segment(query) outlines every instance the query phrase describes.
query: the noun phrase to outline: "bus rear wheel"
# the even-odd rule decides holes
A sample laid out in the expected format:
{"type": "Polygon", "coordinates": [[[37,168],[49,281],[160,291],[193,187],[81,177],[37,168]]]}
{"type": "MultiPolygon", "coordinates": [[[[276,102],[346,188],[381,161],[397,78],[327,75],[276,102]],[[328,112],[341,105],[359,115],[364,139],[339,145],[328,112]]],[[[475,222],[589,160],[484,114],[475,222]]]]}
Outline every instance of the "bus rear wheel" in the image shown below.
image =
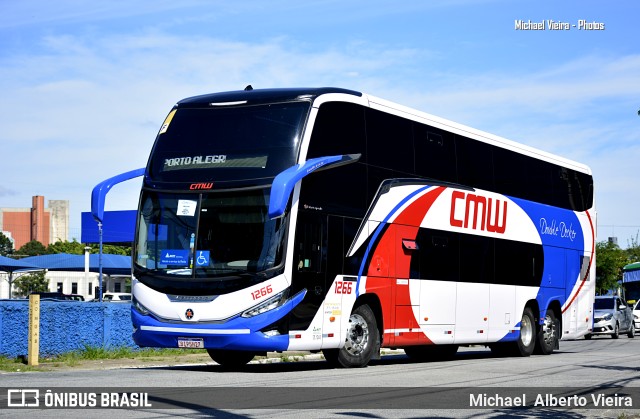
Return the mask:
{"type": "Polygon", "coordinates": [[[558,326],[554,312],[550,309],[548,309],[542,324],[540,327],[536,344],[536,353],[547,355],[552,353],[556,346],[558,335],[558,326]]]}
{"type": "Polygon", "coordinates": [[[520,334],[515,344],[514,351],[517,356],[527,357],[531,355],[535,347],[536,339],[536,335],[535,318],[530,307],[526,307],[523,312],[520,329],[520,334]]]}
{"type": "Polygon", "coordinates": [[[520,324],[520,333],[516,341],[503,342],[499,342],[489,345],[492,352],[495,356],[503,357],[504,356],[516,356],[529,357],[533,352],[536,345],[536,334],[535,319],[532,310],[528,307],[526,307],[523,312],[522,318],[520,324]]]}
{"type": "Polygon", "coordinates": [[[207,349],[207,351],[212,360],[224,367],[231,368],[236,368],[244,366],[254,358],[255,354],[256,353],[244,351],[220,350],[214,349],[207,349]]]}
{"type": "Polygon", "coordinates": [[[364,304],[354,309],[349,319],[349,327],[346,333],[345,343],[343,347],[339,349],[328,349],[323,351],[326,360],[333,365],[347,368],[364,367],[368,364],[375,352],[379,346],[380,338],[374,313],[368,305],[364,304]]]}

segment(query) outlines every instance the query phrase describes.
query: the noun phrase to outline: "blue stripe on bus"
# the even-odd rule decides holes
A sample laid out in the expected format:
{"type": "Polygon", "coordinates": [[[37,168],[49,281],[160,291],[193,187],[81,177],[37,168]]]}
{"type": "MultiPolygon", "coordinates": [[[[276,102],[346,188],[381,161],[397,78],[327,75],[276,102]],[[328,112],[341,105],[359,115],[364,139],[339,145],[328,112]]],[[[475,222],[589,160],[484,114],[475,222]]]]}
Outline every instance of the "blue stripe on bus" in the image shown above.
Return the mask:
{"type": "Polygon", "coordinates": [[[541,284],[536,298],[540,311],[540,320],[545,317],[547,308],[552,301],[557,300],[562,307],[567,300],[576,282],[582,279],[579,275],[584,254],[585,233],[575,212],[535,203],[517,198],[510,198],[524,210],[536,227],[543,246],[544,256],[544,266],[541,284]]]}

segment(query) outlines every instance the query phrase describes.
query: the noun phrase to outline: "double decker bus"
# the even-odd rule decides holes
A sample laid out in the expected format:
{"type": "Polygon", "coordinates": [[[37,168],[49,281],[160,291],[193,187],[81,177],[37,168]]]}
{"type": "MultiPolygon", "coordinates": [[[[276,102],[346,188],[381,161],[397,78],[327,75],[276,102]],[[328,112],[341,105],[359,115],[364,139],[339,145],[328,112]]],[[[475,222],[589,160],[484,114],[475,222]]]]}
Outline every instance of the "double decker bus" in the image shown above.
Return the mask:
{"type": "Polygon", "coordinates": [[[594,188],[591,171],[587,166],[446,120],[355,91],[333,88],[243,90],[203,95],[182,100],[170,111],[159,131],[144,173],[133,252],[132,314],[134,342],[143,347],[205,348],[213,360],[225,366],[239,366],[268,351],[322,351],[327,361],[341,367],[361,367],[379,357],[381,347],[403,348],[410,358],[424,360],[453,355],[460,345],[485,345],[499,353],[523,356],[552,353],[562,339],[576,339],[591,331],[594,294],[595,234],[594,188]]]}

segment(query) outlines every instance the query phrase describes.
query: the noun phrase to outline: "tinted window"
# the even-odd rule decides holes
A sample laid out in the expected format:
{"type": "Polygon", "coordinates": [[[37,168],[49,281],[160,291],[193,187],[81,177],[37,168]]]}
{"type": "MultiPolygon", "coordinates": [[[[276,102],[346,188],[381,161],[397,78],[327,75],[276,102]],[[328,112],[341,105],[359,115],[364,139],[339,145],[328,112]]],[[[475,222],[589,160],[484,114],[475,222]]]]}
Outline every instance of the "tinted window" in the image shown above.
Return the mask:
{"type": "Polygon", "coordinates": [[[366,115],[367,141],[367,164],[386,168],[408,174],[414,174],[414,157],[412,124],[409,120],[393,115],[371,109],[367,109],[366,115]]]}
{"type": "Polygon", "coordinates": [[[358,105],[340,102],[330,102],[321,105],[314,125],[308,152],[307,159],[326,156],[350,154],[365,154],[365,137],[364,108],[358,105]]]}
{"type": "Polygon", "coordinates": [[[552,197],[553,190],[551,180],[552,169],[553,165],[549,163],[508,150],[495,147],[494,151],[495,171],[495,178],[496,190],[503,194],[538,202],[549,202],[552,197]]]}
{"type": "Polygon", "coordinates": [[[578,172],[573,171],[562,167],[555,167],[552,172],[553,195],[554,205],[560,206],[578,211],[582,211],[591,207],[593,198],[593,182],[591,176],[578,172]]]}
{"type": "Polygon", "coordinates": [[[457,182],[456,163],[454,136],[449,133],[414,122],[415,166],[416,174],[420,176],[448,182],[457,182]]]}
{"type": "Polygon", "coordinates": [[[319,211],[324,211],[335,214],[357,217],[363,217],[367,208],[367,202],[366,192],[367,176],[366,165],[359,163],[352,163],[347,165],[331,168],[313,173],[305,177],[302,182],[298,208],[319,211]]]}
{"type": "Polygon", "coordinates": [[[410,268],[412,276],[416,276],[422,279],[442,281],[459,281],[459,235],[455,233],[421,228],[416,239],[418,249],[412,252],[411,264],[410,268]]]}
{"type": "Polygon", "coordinates": [[[613,310],[616,308],[615,305],[615,300],[612,298],[597,298],[599,299],[595,299],[594,308],[597,310],[613,310]]]}
{"type": "Polygon", "coordinates": [[[524,286],[539,286],[541,279],[544,266],[544,253],[541,245],[529,243],[507,240],[495,240],[495,279],[494,283],[505,284],[512,284],[524,286]]]}
{"type": "Polygon", "coordinates": [[[464,185],[487,190],[494,190],[492,146],[484,143],[460,136],[456,136],[456,149],[458,172],[458,182],[464,185]]]}
{"type": "Polygon", "coordinates": [[[330,102],[321,105],[315,122],[307,155],[307,159],[318,157],[349,154],[363,154],[359,162],[316,172],[304,178],[302,182],[300,201],[300,209],[322,210],[337,214],[360,217],[364,215],[367,207],[366,194],[367,175],[366,167],[363,163],[365,159],[365,135],[364,108],[354,104],[338,102],[330,102]]]}
{"type": "MultiPolygon", "coordinates": [[[[322,105],[317,118],[307,158],[341,154],[363,154],[359,164],[367,163],[366,183],[362,183],[363,172],[359,169],[353,169],[355,177],[350,173],[327,176],[327,181],[335,190],[326,190],[327,194],[336,193],[334,207],[338,200],[345,199],[348,207],[359,207],[362,201],[371,202],[379,186],[386,179],[418,176],[456,183],[572,210],[583,211],[591,207],[593,198],[593,182],[591,176],[508,150],[372,109],[366,109],[366,148],[365,143],[365,108],[354,104],[331,102],[322,105]],[[345,179],[354,179],[348,184],[343,184],[345,179]],[[366,198],[364,189],[358,186],[366,184],[366,198]]],[[[323,201],[328,202],[332,199],[328,194],[323,201]]]]}
{"type": "Polygon", "coordinates": [[[160,181],[216,180],[241,179],[273,176],[295,164],[299,142],[299,138],[309,107],[308,102],[296,102],[255,106],[195,108],[178,108],[170,121],[166,122],[157,138],[151,157],[149,170],[152,177],[160,181]]]}
{"type": "Polygon", "coordinates": [[[460,282],[491,283],[494,281],[494,243],[495,239],[487,237],[464,234],[460,234],[459,238],[460,242],[460,282]]]}

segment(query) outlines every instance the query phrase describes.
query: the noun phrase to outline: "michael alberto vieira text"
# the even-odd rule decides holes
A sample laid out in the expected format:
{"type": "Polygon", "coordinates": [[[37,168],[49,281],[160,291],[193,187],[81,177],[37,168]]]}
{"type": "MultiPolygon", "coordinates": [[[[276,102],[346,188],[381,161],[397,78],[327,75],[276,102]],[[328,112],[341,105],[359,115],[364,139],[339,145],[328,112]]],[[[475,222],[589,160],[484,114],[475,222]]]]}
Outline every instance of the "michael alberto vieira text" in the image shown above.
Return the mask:
{"type": "MultiPolygon", "coordinates": [[[[556,396],[552,394],[536,394],[534,403],[528,407],[629,407],[633,407],[633,399],[629,396],[614,395],[599,393],[591,394],[587,396],[574,395],[568,396],[556,396]]],[[[527,393],[516,396],[502,396],[498,394],[489,395],[486,393],[479,394],[470,394],[470,407],[527,407],[527,393]]]]}

